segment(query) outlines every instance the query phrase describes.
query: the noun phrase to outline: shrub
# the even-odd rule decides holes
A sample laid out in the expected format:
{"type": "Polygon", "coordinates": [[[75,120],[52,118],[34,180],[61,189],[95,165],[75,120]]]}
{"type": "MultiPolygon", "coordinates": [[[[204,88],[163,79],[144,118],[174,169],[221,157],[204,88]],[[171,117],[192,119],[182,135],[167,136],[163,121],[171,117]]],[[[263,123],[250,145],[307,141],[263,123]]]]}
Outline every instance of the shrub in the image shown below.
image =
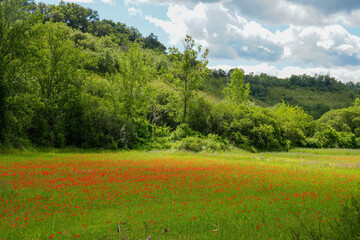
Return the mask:
{"type": "Polygon", "coordinates": [[[320,139],[314,138],[306,138],[306,147],[311,148],[321,148],[322,146],[320,141],[318,140],[320,139]]]}
{"type": "Polygon", "coordinates": [[[336,132],[336,130],[331,127],[328,127],[328,128],[320,132],[316,132],[314,136],[314,138],[318,140],[320,142],[321,146],[321,147],[328,148],[338,147],[339,137],[338,132],[336,132]]]}
{"type": "Polygon", "coordinates": [[[157,137],[169,137],[171,135],[170,131],[170,127],[164,126],[154,126],[154,136],[157,137]]]}
{"type": "Polygon", "coordinates": [[[182,150],[192,151],[196,152],[205,151],[216,151],[227,150],[229,147],[229,143],[218,136],[213,134],[209,134],[207,138],[199,136],[190,136],[182,139],[182,140],[175,142],[173,146],[175,149],[182,150]]]}
{"type": "Polygon", "coordinates": [[[211,132],[210,114],[211,112],[211,104],[203,99],[204,98],[197,98],[190,107],[189,110],[187,120],[188,123],[190,128],[200,132],[203,134],[207,134],[207,133],[211,132]]]}
{"type": "Polygon", "coordinates": [[[178,141],[184,138],[186,138],[192,136],[198,136],[201,134],[193,130],[186,124],[182,124],[178,126],[175,131],[173,131],[170,137],[170,140],[174,141],[178,141]]]}
{"type": "Polygon", "coordinates": [[[353,133],[349,132],[341,132],[338,134],[339,138],[339,144],[338,142],[339,147],[344,148],[356,148],[357,143],[356,142],[356,137],[353,133]]]}
{"type": "Polygon", "coordinates": [[[196,136],[192,136],[184,138],[183,139],[179,141],[174,144],[175,148],[179,150],[185,150],[197,152],[204,150],[204,140],[196,136]]]}
{"type": "Polygon", "coordinates": [[[252,131],[252,140],[255,147],[261,149],[266,149],[270,150],[278,149],[281,147],[278,141],[275,137],[275,131],[272,125],[264,124],[262,124],[258,127],[254,127],[252,131]]]}
{"type": "Polygon", "coordinates": [[[146,121],[141,119],[135,119],[125,122],[125,123],[120,130],[120,134],[121,138],[119,139],[117,143],[118,147],[124,148],[137,149],[141,148],[142,145],[146,145],[149,141],[152,141],[153,133],[154,133],[154,129],[153,125],[152,125],[146,121]]]}

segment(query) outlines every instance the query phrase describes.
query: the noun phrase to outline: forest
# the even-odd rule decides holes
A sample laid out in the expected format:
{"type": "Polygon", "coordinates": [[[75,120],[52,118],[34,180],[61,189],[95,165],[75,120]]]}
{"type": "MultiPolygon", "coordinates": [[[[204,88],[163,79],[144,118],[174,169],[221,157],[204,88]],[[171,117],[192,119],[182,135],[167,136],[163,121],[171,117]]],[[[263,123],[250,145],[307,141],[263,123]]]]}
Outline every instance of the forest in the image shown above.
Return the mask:
{"type": "Polygon", "coordinates": [[[65,147],[119,149],[180,149],[194,151],[218,151],[235,147],[254,152],[262,151],[288,150],[294,147],[321,148],[360,148],[360,83],[344,83],[329,76],[294,76],[284,79],[264,74],[255,75],[236,68],[228,71],[208,68],[208,55],[211,49],[205,49],[198,45],[191,36],[184,36],[184,51],[171,46],[168,50],[153,33],[145,37],[135,28],[112,20],[100,19],[97,11],[72,3],[61,2],[56,6],[24,0],[0,0],[0,146],[7,148],[51,147],[60,148],[65,147]]]}

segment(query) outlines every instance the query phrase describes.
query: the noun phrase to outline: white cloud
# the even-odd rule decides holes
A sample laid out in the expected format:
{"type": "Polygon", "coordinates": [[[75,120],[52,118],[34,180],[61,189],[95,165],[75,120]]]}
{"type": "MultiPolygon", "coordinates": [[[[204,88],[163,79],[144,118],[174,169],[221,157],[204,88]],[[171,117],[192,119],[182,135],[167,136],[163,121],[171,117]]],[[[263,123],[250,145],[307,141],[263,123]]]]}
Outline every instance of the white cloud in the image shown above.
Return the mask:
{"type": "Polygon", "coordinates": [[[356,0],[315,0],[317,1],[311,0],[289,0],[287,1],[294,2],[304,5],[310,5],[313,7],[326,14],[329,14],[339,12],[347,12],[347,13],[360,8],[360,2],[356,0]]]}
{"type": "Polygon", "coordinates": [[[191,29],[189,24],[196,28],[200,31],[200,34],[203,34],[203,29],[198,29],[199,26],[201,26],[206,18],[205,14],[206,8],[204,4],[198,4],[193,10],[189,9],[185,6],[175,5],[169,7],[167,14],[169,20],[164,21],[150,16],[146,16],[145,18],[157,26],[162,28],[166,32],[170,35],[170,44],[174,44],[181,43],[186,35],[186,34],[190,34],[191,29]]]}
{"type": "Polygon", "coordinates": [[[125,0],[125,4],[140,5],[138,4],[148,3],[166,5],[171,5],[175,4],[193,7],[200,3],[209,4],[218,3],[230,9],[233,9],[239,12],[244,16],[262,23],[279,25],[280,24],[290,24],[307,26],[314,25],[323,26],[329,24],[342,24],[346,26],[358,26],[360,23],[360,1],[354,0],[269,0],[193,0],[125,0]]]}
{"type": "Polygon", "coordinates": [[[220,4],[198,4],[192,10],[184,6],[176,5],[169,6],[167,14],[169,20],[162,20],[148,16],[145,18],[157,26],[162,28],[165,32],[169,34],[170,44],[176,44],[182,42],[186,34],[190,35],[199,43],[210,48],[210,53],[212,57],[223,58],[231,58],[235,59],[240,57],[244,57],[248,59],[255,59],[267,61],[275,61],[281,57],[283,50],[275,35],[259,24],[253,21],[250,22],[225,8],[220,4]]]}
{"type": "Polygon", "coordinates": [[[137,16],[135,15],[139,16],[142,16],[143,14],[141,10],[140,9],[136,9],[132,7],[128,9],[128,12],[130,16],[137,16]]]}
{"type": "Polygon", "coordinates": [[[238,59],[251,59],[264,62],[292,61],[298,64],[312,64],[315,66],[323,66],[327,67],[336,66],[343,66],[360,65],[360,38],[349,33],[346,29],[339,25],[330,25],[325,27],[305,26],[298,26],[290,25],[287,29],[273,33],[255,21],[248,21],[234,12],[225,8],[220,4],[198,4],[192,9],[187,8],[186,6],[174,5],[169,6],[167,14],[169,20],[163,20],[147,16],[146,19],[162,29],[169,34],[170,44],[177,44],[182,42],[186,34],[190,35],[199,43],[210,49],[210,57],[215,58],[238,59]]]}
{"type": "Polygon", "coordinates": [[[277,39],[280,41],[287,50],[283,60],[287,59],[294,60],[301,64],[311,63],[317,66],[324,66],[328,67],[335,66],[352,66],[360,65],[360,37],[350,34],[346,29],[339,25],[332,25],[324,27],[299,27],[291,26],[283,32],[278,31],[276,34],[277,39]]]}

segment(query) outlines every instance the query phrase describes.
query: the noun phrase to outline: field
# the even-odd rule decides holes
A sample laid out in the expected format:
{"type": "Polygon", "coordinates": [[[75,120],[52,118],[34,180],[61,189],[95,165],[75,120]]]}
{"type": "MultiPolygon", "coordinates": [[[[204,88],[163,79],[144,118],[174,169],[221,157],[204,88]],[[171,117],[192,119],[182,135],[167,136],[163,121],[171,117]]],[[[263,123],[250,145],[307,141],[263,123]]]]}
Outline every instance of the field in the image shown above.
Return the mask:
{"type": "Polygon", "coordinates": [[[244,152],[196,154],[191,153],[157,152],[52,153],[36,153],[0,154],[0,239],[151,239],[329,239],[341,236],[347,239],[352,237],[351,228],[359,217],[354,210],[354,200],[358,199],[358,185],[360,178],[360,150],[313,150],[297,149],[287,153],[265,153],[253,154],[244,152]]]}

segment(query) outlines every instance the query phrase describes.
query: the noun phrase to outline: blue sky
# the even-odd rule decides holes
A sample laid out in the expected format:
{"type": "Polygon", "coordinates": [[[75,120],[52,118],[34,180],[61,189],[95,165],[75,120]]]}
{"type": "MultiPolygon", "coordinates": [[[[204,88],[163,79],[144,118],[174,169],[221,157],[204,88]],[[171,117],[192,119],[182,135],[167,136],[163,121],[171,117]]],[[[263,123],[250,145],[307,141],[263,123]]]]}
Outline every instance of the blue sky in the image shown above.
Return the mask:
{"type": "MultiPolygon", "coordinates": [[[[328,74],[344,82],[360,82],[360,0],[355,0],[67,0],[98,11],[101,19],[111,19],[116,22],[122,22],[135,27],[145,36],[153,33],[158,36],[160,41],[168,47],[173,46],[181,47],[186,34],[191,35],[197,42],[210,49],[209,66],[213,68],[221,68],[225,70],[235,67],[240,67],[247,73],[253,72],[258,75],[262,72],[281,77],[288,77],[292,74],[328,74]]],[[[42,0],[46,3],[58,4],[59,1],[42,0]]]]}

